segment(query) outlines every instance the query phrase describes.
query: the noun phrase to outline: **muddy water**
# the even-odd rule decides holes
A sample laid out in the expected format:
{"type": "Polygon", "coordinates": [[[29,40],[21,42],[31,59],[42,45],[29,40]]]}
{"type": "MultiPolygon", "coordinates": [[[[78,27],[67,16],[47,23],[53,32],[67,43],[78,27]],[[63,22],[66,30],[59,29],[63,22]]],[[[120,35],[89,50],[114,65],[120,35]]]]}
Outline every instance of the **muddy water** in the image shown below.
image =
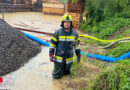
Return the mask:
{"type": "Polygon", "coordinates": [[[49,58],[48,55],[49,49],[46,47],[42,47],[42,51],[35,57],[30,60],[26,65],[25,63],[25,66],[14,72],[10,74],[3,77],[4,81],[2,84],[2,87],[0,89],[3,88],[14,90],[60,90],[60,87],[56,86],[55,85],[55,81],[53,79],[51,74],[53,69],[53,63],[49,62],[49,58]]]}
{"type": "MultiPolygon", "coordinates": [[[[59,82],[58,82],[52,78],[53,63],[49,62],[49,58],[48,54],[49,52],[49,48],[47,47],[43,47],[42,45],[42,50],[37,56],[33,58],[24,66],[18,70],[7,75],[3,77],[4,82],[3,82],[1,87],[0,88],[1,89],[22,90],[60,90],[61,88],[59,82]]],[[[17,13],[5,13],[5,20],[11,25],[15,27],[27,28],[36,30],[41,31],[49,32],[53,32],[57,29],[58,29],[60,24],[60,20],[61,16],[45,15],[42,14],[44,13],[34,12],[19,12],[17,13]]],[[[43,36],[45,35],[33,33],[26,32],[28,33],[35,36],[43,36]]],[[[1,17],[1,13],[0,15],[1,17]]]]}
{"type": "MultiPolygon", "coordinates": [[[[57,29],[59,28],[60,24],[60,20],[62,16],[46,15],[45,15],[41,12],[18,12],[16,13],[5,13],[5,16],[4,17],[7,22],[11,25],[15,27],[19,27],[24,28],[33,29],[39,31],[49,32],[53,32],[57,29]]],[[[1,13],[0,15],[1,17],[1,13]]]]}

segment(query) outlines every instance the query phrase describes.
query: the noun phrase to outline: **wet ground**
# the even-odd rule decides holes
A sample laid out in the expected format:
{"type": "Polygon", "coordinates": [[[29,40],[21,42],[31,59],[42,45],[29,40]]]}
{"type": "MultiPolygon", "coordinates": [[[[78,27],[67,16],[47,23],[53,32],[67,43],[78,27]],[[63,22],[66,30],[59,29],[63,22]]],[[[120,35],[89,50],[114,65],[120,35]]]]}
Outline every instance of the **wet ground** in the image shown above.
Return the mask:
{"type": "MultiPolygon", "coordinates": [[[[10,74],[3,77],[4,83],[3,81],[1,88],[0,86],[0,90],[2,89],[21,90],[79,90],[79,88],[83,88],[87,86],[87,82],[91,75],[96,74],[99,70],[98,68],[93,66],[86,63],[83,63],[79,65],[78,71],[75,71],[80,74],[78,74],[73,77],[69,75],[70,76],[65,76],[62,78],[58,80],[55,80],[52,78],[53,64],[52,62],[49,62],[49,58],[48,54],[49,52],[49,48],[47,47],[42,46],[42,51],[35,57],[30,60],[25,66],[14,72],[10,73],[10,74]]],[[[62,16],[47,15],[43,15],[43,13],[35,12],[20,12],[16,13],[5,13],[5,20],[11,25],[15,27],[19,27],[24,28],[31,29],[39,31],[49,32],[54,33],[56,29],[58,29],[60,25],[60,20],[62,16]]],[[[26,32],[28,33],[39,38],[44,39],[42,38],[50,39],[50,36],[30,32],[26,32]]],[[[1,17],[1,13],[0,15],[1,17]]]]}
{"type": "MultiPolygon", "coordinates": [[[[1,88],[0,86],[0,90],[3,89],[20,90],[57,90],[61,88],[53,84],[56,82],[53,79],[51,75],[53,68],[53,63],[49,62],[49,58],[48,54],[49,52],[49,48],[47,47],[42,46],[42,51],[35,57],[30,60],[25,66],[14,72],[10,73],[10,74],[3,77],[4,83],[3,81],[1,88]]],[[[39,31],[49,32],[53,33],[55,30],[59,28],[60,24],[60,20],[61,16],[45,15],[42,14],[44,13],[34,12],[20,12],[16,13],[5,13],[5,17],[4,17],[7,22],[11,25],[15,27],[19,27],[24,28],[31,29],[39,31]]],[[[26,32],[34,36],[39,37],[45,37],[45,35],[41,34],[34,33],[28,32],[26,32]]],[[[1,13],[0,15],[1,17],[1,13]]]]}
{"type": "Polygon", "coordinates": [[[13,90],[41,90],[45,89],[52,90],[53,86],[53,80],[51,76],[51,74],[53,67],[53,63],[50,63],[49,61],[48,52],[48,48],[46,47],[42,47],[42,49],[41,53],[40,53],[35,57],[30,60],[25,66],[14,72],[13,72],[10,74],[3,77],[4,81],[2,84],[2,87],[7,88],[13,90]]]}
{"type": "MultiPolygon", "coordinates": [[[[52,15],[45,15],[41,12],[18,12],[16,13],[5,13],[4,19],[11,25],[15,27],[23,28],[28,29],[30,29],[38,31],[49,32],[54,33],[60,26],[60,20],[62,16],[52,15]]],[[[40,37],[44,36],[44,35],[33,33],[32,32],[31,35],[40,36],[40,37]]],[[[2,17],[1,13],[0,16],[2,17]]],[[[30,35],[30,32],[28,32],[29,33],[30,35]]]]}

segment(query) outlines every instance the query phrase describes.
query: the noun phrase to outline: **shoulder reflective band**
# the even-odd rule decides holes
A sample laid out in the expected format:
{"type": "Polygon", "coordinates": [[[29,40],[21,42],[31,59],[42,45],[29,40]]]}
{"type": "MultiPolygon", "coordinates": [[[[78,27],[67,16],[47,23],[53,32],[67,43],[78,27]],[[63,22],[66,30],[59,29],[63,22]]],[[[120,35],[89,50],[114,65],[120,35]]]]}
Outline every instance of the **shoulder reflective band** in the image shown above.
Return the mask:
{"type": "Polygon", "coordinates": [[[56,43],[57,41],[58,40],[54,37],[50,38],[55,41],[56,43]]]}

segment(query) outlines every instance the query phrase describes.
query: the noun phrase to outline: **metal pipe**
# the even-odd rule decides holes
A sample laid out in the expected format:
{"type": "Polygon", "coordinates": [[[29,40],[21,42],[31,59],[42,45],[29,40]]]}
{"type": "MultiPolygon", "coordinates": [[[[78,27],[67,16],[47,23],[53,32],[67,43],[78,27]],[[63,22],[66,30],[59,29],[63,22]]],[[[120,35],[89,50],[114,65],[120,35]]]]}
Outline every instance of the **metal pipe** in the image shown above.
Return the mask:
{"type": "Polygon", "coordinates": [[[4,7],[2,7],[2,18],[4,21],[4,7]]]}

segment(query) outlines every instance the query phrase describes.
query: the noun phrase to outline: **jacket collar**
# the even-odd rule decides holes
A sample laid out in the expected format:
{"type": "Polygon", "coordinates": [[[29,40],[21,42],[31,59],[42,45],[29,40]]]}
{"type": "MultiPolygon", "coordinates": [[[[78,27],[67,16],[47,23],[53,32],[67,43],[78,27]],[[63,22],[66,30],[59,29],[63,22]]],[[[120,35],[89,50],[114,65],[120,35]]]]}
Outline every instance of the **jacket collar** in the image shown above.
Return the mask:
{"type": "Polygon", "coordinates": [[[62,31],[65,33],[70,34],[72,32],[72,28],[71,27],[69,32],[66,32],[64,28],[62,28],[62,31]]]}

